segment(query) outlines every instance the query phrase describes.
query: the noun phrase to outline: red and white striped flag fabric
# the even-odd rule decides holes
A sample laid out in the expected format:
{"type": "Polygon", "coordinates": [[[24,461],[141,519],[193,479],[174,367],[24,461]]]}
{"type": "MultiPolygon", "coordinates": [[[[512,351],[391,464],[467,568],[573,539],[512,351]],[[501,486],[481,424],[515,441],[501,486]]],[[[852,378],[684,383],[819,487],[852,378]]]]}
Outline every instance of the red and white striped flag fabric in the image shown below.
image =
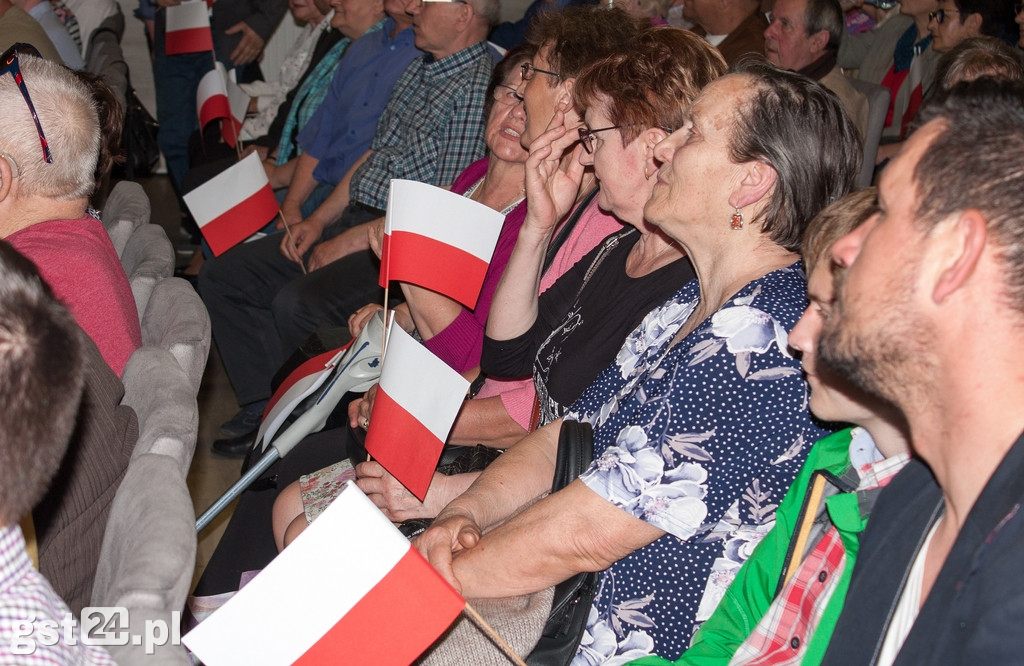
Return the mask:
{"type": "Polygon", "coordinates": [[[197,97],[196,106],[201,129],[214,120],[220,120],[222,135],[226,143],[233,148],[237,141],[238,134],[245,117],[250,97],[229,78],[222,62],[217,62],[214,69],[203,76],[197,88],[197,97]]]}
{"type": "Polygon", "coordinates": [[[411,663],[444,632],[465,606],[465,601],[431,566],[353,483],[346,484],[335,501],[273,561],[217,611],[182,638],[184,644],[208,666],[245,664],[249,666],[364,664],[404,666],[411,663]]]}
{"type": "Polygon", "coordinates": [[[212,51],[214,47],[209,18],[209,6],[202,0],[190,0],[177,5],[170,5],[166,9],[165,55],[172,55],[199,52],[212,51]]]}
{"type": "Polygon", "coordinates": [[[196,105],[200,128],[204,127],[214,120],[231,117],[231,109],[227,90],[226,73],[223,63],[217,62],[215,68],[206,73],[201,79],[197,88],[196,97],[196,105]]]}
{"type": "Polygon", "coordinates": [[[390,187],[382,255],[380,282],[382,288],[391,280],[410,282],[448,296],[470,308],[474,308],[505,217],[501,213],[471,199],[431,185],[407,180],[393,179],[390,187]]]}
{"type": "Polygon", "coordinates": [[[257,435],[256,442],[262,441],[264,450],[288,416],[300,402],[321,387],[334,370],[338,361],[352,344],[352,340],[341,348],[326,352],[306,361],[289,374],[274,393],[266,406],[257,435]]]}
{"type": "Polygon", "coordinates": [[[257,153],[252,153],[228,169],[187,194],[183,198],[215,255],[219,255],[252,235],[270,222],[279,213],[279,206],[257,153]]]}
{"type": "Polygon", "coordinates": [[[424,500],[445,441],[464,400],[470,383],[403,330],[392,323],[389,328],[379,384],[371,414],[365,445],[368,453],[420,500],[424,500]]]}

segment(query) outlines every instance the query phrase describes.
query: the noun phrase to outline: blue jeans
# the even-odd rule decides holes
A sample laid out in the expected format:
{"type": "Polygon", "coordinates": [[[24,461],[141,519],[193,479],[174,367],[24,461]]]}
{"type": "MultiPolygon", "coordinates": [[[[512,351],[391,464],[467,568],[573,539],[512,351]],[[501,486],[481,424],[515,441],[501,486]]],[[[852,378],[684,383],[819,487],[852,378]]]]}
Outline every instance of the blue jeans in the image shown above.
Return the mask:
{"type": "Polygon", "coordinates": [[[157,107],[157,119],[159,123],[158,144],[165,157],[169,173],[177,192],[181,191],[182,178],[189,167],[188,148],[189,137],[198,129],[196,94],[200,78],[214,68],[212,54],[207,52],[165,56],[158,53],[153,62],[153,68],[157,107]]]}

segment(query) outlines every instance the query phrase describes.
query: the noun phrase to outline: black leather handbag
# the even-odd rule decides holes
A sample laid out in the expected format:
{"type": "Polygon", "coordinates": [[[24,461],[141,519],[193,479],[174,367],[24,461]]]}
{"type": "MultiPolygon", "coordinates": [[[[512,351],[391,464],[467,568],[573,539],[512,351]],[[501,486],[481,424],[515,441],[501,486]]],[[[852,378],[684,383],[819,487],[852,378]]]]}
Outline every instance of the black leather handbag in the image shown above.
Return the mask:
{"type": "MultiPolygon", "coordinates": [[[[538,644],[526,658],[526,663],[532,666],[562,666],[571,662],[582,639],[590,609],[596,592],[598,581],[598,573],[585,572],[573,576],[555,587],[552,609],[538,644]]],[[[551,492],[556,492],[570,484],[588,468],[593,458],[593,430],[589,424],[572,421],[564,421],[560,430],[555,472],[551,492]]]]}

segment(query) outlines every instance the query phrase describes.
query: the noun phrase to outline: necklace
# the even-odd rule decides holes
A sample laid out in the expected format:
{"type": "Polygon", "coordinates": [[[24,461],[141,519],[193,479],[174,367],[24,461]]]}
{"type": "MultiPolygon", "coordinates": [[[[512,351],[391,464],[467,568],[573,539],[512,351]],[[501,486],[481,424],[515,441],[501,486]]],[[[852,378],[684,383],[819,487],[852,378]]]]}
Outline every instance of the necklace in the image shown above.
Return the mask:
{"type": "MultiPolygon", "coordinates": [[[[493,206],[494,210],[499,210],[503,215],[507,215],[512,210],[525,198],[525,186],[519,190],[514,197],[500,206],[493,206]]],[[[470,187],[463,195],[468,198],[471,198],[475,201],[480,201],[473,196],[484,182],[486,179],[486,175],[470,187]]]]}

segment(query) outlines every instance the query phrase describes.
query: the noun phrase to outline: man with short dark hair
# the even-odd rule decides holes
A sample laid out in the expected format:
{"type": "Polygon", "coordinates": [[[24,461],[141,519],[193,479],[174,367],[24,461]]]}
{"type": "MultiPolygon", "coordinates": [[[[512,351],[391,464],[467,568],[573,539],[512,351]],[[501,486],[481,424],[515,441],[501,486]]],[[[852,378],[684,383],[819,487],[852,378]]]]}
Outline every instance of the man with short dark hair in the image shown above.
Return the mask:
{"type": "Polygon", "coordinates": [[[107,652],[101,648],[84,644],[65,627],[71,612],[43,576],[33,568],[18,521],[39,501],[59,466],[74,427],[83,387],[85,363],[82,345],[89,344],[66,309],[56,300],[32,263],[18,253],[8,244],[0,241],[0,423],[0,522],[0,662],[16,663],[20,654],[25,663],[62,663],[115,664],[107,652]],[[54,644],[43,639],[47,624],[62,638],[54,644]]]}
{"type": "Polygon", "coordinates": [[[881,494],[865,532],[845,605],[824,660],[824,664],[1016,664],[1024,651],[1024,581],[1019,572],[1024,543],[1024,413],[1024,377],[1016,363],[1024,338],[1024,83],[982,79],[957,86],[921,111],[918,127],[880,178],[880,213],[832,246],[833,259],[847,269],[818,349],[824,361],[869,392],[893,404],[906,418],[916,456],[881,494]]]}
{"type": "Polygon", "coordinates": [[[764,33],[766,59],[772,64],[807,76],[818,81],[838,95],[863,139],[866,133],[869,108],[866,96],[851,85],[836,64],[838,50],[845,31],[844,15],[838,0],[776,0],[772,12],[772,22],[764,33]]]}
{"type": "Polygon", "coordinates": [[[929,15],[928,29],[933,37],[933,47],[937,52],[946,53],[965,39],[983,35],[998,38],[1010,44],[1014,41],[1012,37],[1014,16],[1011,4],[1008,0],[939,0],[938,10],[929,15]]]}

